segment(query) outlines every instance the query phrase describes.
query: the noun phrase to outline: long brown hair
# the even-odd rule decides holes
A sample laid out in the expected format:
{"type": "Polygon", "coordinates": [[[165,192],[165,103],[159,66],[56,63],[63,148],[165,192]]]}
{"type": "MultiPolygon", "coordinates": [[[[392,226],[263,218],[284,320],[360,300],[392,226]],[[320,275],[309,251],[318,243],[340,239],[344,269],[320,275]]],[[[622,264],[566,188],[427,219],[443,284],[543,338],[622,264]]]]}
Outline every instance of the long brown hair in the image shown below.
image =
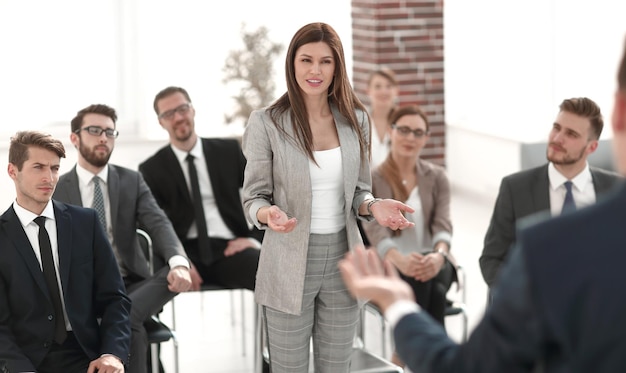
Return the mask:
{"type": "Polygon", "coordinates": [[[303,45],[311,43],[322,42],[326,43],[331,49],[336,62],[333,81],[329,87],[328,102],[335,105],[340,113],[348,122],[357,135],[359,140],[361,158],[369,156],[369,150],[370,138],[365,139],[356,116],[356,109],[360,109],[367,115],[366,109],[354,92],[347,76],[343,47],[341,41],[336,32],[330,25],[323,23],[311,23],[300,28],[293,37],[288,48],[286,59],[285,68],[287,87],[287,91],[267,109],[273,122],[285,137],[290,138],[280,123],[281,116],[286,113],[290,114],[296,144],[305,152],[310,159],[314,161],[313,150],[313,138],[308,119],[308,115],[301,90],[295,78],[295,58],[297,50],[303,45]]]}
{"type": "MultiPolygon", "coordinates": [[[[384,162],[379,167],[380,172],[390,185],[392,189],[393,198],[400,201],[406,201],[409,196],[409,194],[403,184],[399,169],[390,152],[384,162]]],[[[424,121],[426,125],[426,132],[429,133],[429,123],[426,115],[418,105],[404,105],[393,111],[390,116],[390,122],[393,126],[401,117],[408,115],[419,115],[424,121]]]]}

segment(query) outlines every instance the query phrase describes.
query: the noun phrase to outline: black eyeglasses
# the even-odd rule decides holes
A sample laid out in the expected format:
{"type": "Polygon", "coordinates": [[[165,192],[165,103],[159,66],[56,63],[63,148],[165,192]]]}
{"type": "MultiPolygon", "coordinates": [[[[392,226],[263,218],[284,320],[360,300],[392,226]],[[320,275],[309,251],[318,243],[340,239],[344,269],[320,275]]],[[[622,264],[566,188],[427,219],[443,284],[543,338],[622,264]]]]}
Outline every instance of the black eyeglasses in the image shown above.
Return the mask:
{"type": "Polygon", "coordinates": [[[112,129],[106,129],[96,126],[88,126],[81,129],[74,131],[77,135],[82,130],[83,130],[94,136],[100,136],[104,132],[107,138],[117,138],[119,134],[120,133],[116,130],[112,129]]]}
{"type": "Polygon", "coordinates": [[[409,127],[405,126],[399,126],[395,124],[392,124],[391,127],[399,132],[401,136],[406,137],[411,133],[417,138],[421,138],[426,135],[428,135],[428,131],[425,131],[421,129],[417,129],[413,130],[409,127]]]}
{"type": "Polygon", "coordinates": [[[186,115],[184,114],[188,113],[191,108],[191,103],[185,103],[173,109],[164,112],[159,115],[158,118],[163,119],[170,120],[174,117],[176,113],[180,113],[182,115],[186,115]]]}

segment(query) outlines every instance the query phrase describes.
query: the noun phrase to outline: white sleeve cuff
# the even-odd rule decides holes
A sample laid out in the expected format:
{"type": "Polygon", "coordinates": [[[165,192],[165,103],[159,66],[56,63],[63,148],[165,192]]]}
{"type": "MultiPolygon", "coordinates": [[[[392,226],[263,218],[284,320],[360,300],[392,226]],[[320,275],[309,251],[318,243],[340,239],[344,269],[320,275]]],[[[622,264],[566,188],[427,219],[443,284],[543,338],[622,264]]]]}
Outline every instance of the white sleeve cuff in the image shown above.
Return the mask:
{"type": "Polygon", "coordinates": [[[391,328],[395,328],[396,324],[405,316],[411,313],[417,313],[421,311],[421,309],[416,302],[407,300],[399,300],[394,303],[388,307],[385,313],[385,317],[390,324],[391,328]]]}
{"type": "Polygon", "coordinates": [[[180,266],[187,267],[185,268],[190,269],[190,264],[189,262],[184,256],[180,255],[173,255],[168,261],[168,262],[170,269],[180,266]]]}

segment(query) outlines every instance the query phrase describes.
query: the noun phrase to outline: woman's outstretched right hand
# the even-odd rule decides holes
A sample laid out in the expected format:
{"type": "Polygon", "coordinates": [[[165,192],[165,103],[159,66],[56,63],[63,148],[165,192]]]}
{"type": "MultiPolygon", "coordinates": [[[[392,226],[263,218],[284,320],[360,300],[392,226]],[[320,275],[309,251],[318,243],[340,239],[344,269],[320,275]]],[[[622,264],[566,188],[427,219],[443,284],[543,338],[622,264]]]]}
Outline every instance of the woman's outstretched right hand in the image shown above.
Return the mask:
{"type": "Polygon", "coordinates": [[[276,232],[287,233],[291,232],[295,227],[297,223],[297,219],[295,217],[289,218],[285,212],[281,210],[278,206],[272,204],[267,211],[267,224],[269,228],[276,232]]]}

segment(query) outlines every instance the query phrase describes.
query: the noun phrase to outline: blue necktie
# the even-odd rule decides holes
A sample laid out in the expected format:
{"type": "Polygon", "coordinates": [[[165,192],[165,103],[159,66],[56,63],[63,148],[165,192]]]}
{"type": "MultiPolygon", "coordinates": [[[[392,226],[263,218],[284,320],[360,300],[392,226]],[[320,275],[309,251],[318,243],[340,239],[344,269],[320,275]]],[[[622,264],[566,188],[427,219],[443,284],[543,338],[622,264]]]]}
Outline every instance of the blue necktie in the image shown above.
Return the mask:
{"type": "Polygon", "coordinates": [[[566,192],[564,201],[561,214],[562,213],[569,212],[576,210],[576,205],[573,197],[572,188],[572,182],[568,180],[564,184],[565,189],[566,187],[566,192]]]}

